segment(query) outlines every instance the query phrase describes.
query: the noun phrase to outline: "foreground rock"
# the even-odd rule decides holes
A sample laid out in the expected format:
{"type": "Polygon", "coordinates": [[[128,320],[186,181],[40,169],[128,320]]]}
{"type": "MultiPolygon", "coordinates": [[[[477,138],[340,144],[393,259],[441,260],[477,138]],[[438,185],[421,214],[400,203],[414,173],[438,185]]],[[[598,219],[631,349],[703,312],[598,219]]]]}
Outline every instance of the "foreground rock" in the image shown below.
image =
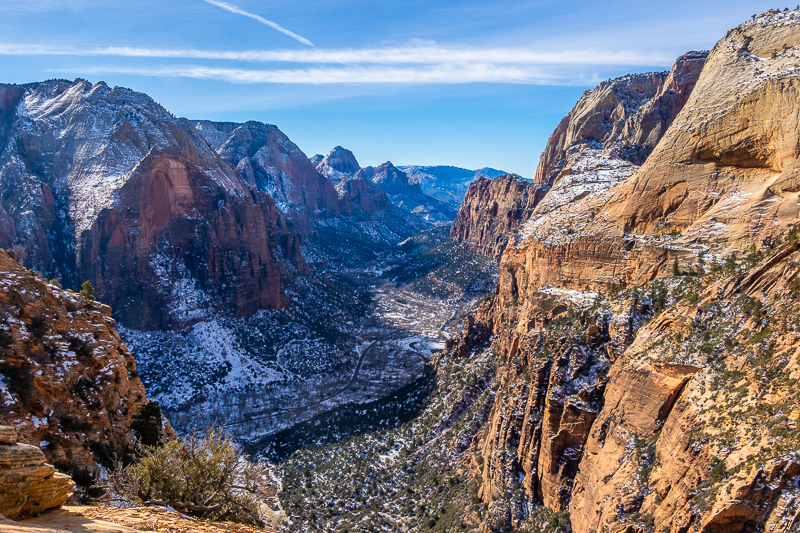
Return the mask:
{"type": "Polygon", "coordinates": [[[16,443],[16,430],[9,426],[0,426],[0,515],[12,518],[35,515],[44,511],[61,507],[71,495],[75,484],[68,475],[56,473],[53,466],[45,462],[45,456],[38,447],[16,443]]]}
{"type": "Polygon", "coordinates": [[[77,531],[84,533],[142,533],[146,532],[167,533],[274,533],[272,528],[258,528],[230,522],[218,522],[185,518],[177,513],[158,508],[143,507],[137,508],[95,507],[80,507],[68,506],[59,511],[44,514],[32,519],[20,521],[0,520],[0,530],[4,533],[73,533],[77,531]]]}
{"type": "MultiPolygon", "coordinates": [[[[26,271],[4,251],[0,251],[0,386],[0,420],[15,427],[20,441],[43,447],[47,459],[62,471],[73,475],[82,486],[92,485],[99,471],[97,463],[108,465],[113,457],[121,457],[133,452],[134,440],[131,429],[147,400],[132,354],[121,340],[107,306],[89,300],[83,296],[47,283],[26,271]]],[[[167,435],[171,430],[166,425],[163,430],[167,435]]],[[[154,420],[158,429],[162,420],[154,420]]]]}

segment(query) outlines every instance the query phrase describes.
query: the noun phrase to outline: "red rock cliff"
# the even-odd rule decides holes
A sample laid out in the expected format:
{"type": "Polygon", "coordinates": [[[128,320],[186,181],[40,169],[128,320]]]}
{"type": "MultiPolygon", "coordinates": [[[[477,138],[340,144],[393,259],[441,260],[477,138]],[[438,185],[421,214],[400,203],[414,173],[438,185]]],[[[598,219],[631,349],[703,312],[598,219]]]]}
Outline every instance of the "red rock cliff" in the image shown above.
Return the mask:
{"type": "MultiPolygon", "coordinates": [[[[2,96],[2,157],[0,179],[3,200],[0,212],[0,246],[19,245],[26,249],[26,263],[76,289],[87,278],[126,326],[138,329],[181,327],[215,311],[247,316],[262,308],[284,307],[283,277],[305,270],[296,232],[268,195],[251,186],[213,150],[193,124],[174,117],[144,94],[82,81],[55,81],[23,86],[4,86],[2,96]]],[[[292,176],[295,161],[311,175],[311,183],[297,183],[298,199],[325,210],[328,206],[310,184],[327,182],[317,174],[304,157],[288,157],[284,169],[292,176]]],[[[294,146],[273,127],[269,134],[291,154],[294,146]]],[[[329,183],[326,190],[335,209],[338,199],[329,183]]],[[[243,130],[230,124],[222,132],[243,130]]],[[[260,145],[251,151],[262,153],[260,145]]]]}

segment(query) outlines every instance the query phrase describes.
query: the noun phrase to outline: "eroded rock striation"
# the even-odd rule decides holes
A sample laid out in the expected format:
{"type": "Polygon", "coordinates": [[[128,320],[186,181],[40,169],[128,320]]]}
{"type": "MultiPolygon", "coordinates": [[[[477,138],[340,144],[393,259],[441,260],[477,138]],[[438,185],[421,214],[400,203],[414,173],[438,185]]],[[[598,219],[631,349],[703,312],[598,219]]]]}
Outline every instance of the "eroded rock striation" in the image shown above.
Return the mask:
{"type": "Polygon", "coordinates": [[[469,250],[499,259],[509,240],[531,216],[534,208],[543,197],[546,191],[542,187],[526,181],[515,175],[505,175],[494,179],[480,178],[470,185],[458,214],[451,227],[450,238],[458,242],[466,242],[469,250]]]}
{"type": "Polygon", "coordinates": [[[800,524],[797,502],[800,489],[799,371],[797,326],[793,311],[798,297],[798,190],[796,186],[800,11],[769,12],[728,32],[705,59],[703,53],[683,56],[669,75],[630,76],[633,107],[626,107],[612,81],[587,94],[554,134],[541,161],[537,182],[549,188],[502,255],[500,280],[495,296],[482,304],[472,324],[489,330],[497,359],[496,398],[488,419],[475,437],[469,462],[485,504],[484,531],[523,526],[541,504],[571,523],[574,532],[621,531],[709,532],[796,531],[800,524]]]}
{"type": "Polygon", "coordinates": [[[68,499],[74,488],[74,484],[70,477],[61,473],[56,473],[53,466],[46,463],[45,457],[41,450],[36,446],[17,443],[16,430],[10,426],[0,426],[0,515],[13,519],[22,516],[32,516],[48,510],[60,508],[68,499]]]}
{"type": "MultiPolygon", "coordinates": [[[[15,437],[22,442],[42,447],[48,461],[88,486],[99,472],[98,463],[108,466],[113,457],[122,457],[133,452],[134,438],[130,430],[148,401],[132,355],[115,330],[109,307],[48,283],[29,273],[4,252],[0,251],[0,387],[0,422],[15,427],[15,437]]],[[[169,436],[172,430],[165,424],[162,435],[169,436]]]]}

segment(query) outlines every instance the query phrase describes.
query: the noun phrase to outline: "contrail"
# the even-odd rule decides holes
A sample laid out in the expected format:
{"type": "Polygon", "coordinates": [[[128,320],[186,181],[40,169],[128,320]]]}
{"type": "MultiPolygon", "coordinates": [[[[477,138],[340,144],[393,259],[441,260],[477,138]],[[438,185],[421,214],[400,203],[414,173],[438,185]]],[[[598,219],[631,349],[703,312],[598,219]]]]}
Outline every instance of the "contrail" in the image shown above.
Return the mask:
{"type": "Polygon", "coordinates": [[[313,47],[314,45],[311,41],[283,27],[276,23],[262,17],[258,15],[247,12],[236,6],[217,0],[202,0],[207,3],[221,8],[233,13],[242,15],[254,19],[296,40],[299,42],[313,47]]]}

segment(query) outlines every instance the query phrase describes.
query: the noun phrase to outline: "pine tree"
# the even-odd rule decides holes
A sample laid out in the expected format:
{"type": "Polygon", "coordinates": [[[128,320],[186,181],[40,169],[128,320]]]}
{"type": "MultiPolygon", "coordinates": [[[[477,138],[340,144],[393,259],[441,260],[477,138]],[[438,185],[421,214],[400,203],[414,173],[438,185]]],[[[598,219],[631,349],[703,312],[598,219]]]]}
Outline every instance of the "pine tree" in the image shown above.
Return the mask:
{"type": "Polygon", "coordinates": [[[82,290],[81,288],[80,294],[90,301],[95,301],[95,297],[93,295],[94,290],[95,290],[90,281],[86,280],[82,285],[82,290]]]}

